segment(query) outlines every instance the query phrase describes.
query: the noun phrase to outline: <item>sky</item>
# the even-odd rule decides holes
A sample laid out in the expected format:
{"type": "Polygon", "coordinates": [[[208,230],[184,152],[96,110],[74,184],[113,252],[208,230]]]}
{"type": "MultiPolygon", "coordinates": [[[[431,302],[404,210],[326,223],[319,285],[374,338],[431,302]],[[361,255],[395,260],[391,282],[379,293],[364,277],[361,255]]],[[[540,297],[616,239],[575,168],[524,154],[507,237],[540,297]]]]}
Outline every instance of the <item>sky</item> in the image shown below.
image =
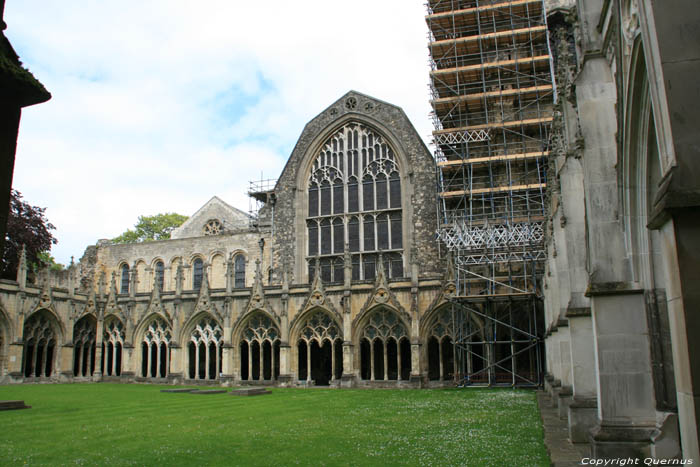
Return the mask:
{"type": "Polygon", "coordinates": [[[326,0],[246,2],[234,0],[7,0],[5,10],[6,34],[25,66],[53,93],[50,101],[22,110],[13,184],[30,204],[44,207],[58,242],[51,251],[59,263],[77,262],[87,247],[99,239],[115,237],[137,222],[138,216],[169,212],[191,215],[214,195],[247,212],[250,206],[246,193],[249,180],[278,178],[305,124],[351,89],[402,107],[427,144],[432,127],[429,119],[427,30],[422,0],[326,0]]]}

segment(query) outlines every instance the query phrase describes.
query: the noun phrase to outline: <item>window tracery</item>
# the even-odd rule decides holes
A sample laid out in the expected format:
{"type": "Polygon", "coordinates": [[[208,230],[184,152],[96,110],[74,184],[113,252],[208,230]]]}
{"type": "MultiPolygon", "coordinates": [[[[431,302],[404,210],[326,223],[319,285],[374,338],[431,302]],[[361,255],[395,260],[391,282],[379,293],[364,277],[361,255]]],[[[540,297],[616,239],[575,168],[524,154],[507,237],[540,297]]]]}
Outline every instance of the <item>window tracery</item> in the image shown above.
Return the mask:
{"type": "Polygon", "coordinates": [[[342,373],[342,335],[337,325],[329,315],[321,310],[316,310],[302,323],[297,344],[298,370],[298,376],[300,380],[305,380],[309,383],[314,380],[317,385],[324,385],[339,378],[342,373]]]}
{"type": "Polygon", "coordinates": [[[328,139],[314,160],[307,186],[308,211],[307,216],[307,257],[309,277],[313,277],[315,257],[320,257],[320,272],[323,282],[341,282],[344,278],[343,255],[346,244],[352,256],[352,276],[354,280],[375,278],[375,267],[378,251],[384,251],[388,277],[403,277],[403,237],[400,175],[394,152],[382,137],[366,126],[356,123],[349,123],[328,139]]]}
{"type": "Polygon", "coordinates": [[[280,343],[280,331],[270,318],[258,312],[248,322],[246,328],[242,331],[241,340],[241,378],[245,380],[264,380],[275,379],[279,376],[280,343]]]}
{"type": "Polygon", "coordinates": [[[95,319],[89,316],[85,316],[75,324],[73,334],[74,363],[73,372],[73,376],[92,376],[95,368],[95,352],[96,330],[96,324],[95,319]]]}
{"type": "Polygon", "coordinates": [[[142,377],[162,378],[167,377],[170,359],[170,344],[172,337],[172,332],[169,325],[161,318],[155,318],[149,325],[146,330],[142,343],[142,377]]]}
{"type": "Polygon", "coordinates": [[[400,380],[408,378],[411,366],[410,344],[407,329],[395,312],[387,309],[380,309],[373,313],[362,331],[360,346],[361,354],[361,374],[363,379],[374,380],[400,380]]]}
{"type": "Polygon", "coordinates": [[[223,228],[222,223],[217,219],[211,219],[203,226],[203,232],[205,236],[218,235],[222,232],[223,228]]]}
{"type": "Polygon", "coordinates": [[[105,323],[103,336],[102,353],[102,374],[108,376],[121,376],[122,349],[124,344],[125,335],[123,323],[114,317],[105,323]]]}
{"type": "Polygon", "coordinates": [[[209,317],[204,317],[198,321],[190,336],[190,341],[188,345],[189,353],[189,377],[192,379],[216,379],[218,375],[222,370],[223,331],[220,325],[213,319],[209,317]]]}
{"type": "Polygon", "coordinates": [[[52,322],[46,311],[39,311],[31,316],[24,325],[23,334],[24,341],[23,358],[24,373],[25,377],[47,377],[51,376],[56,345],[57,340],[52,322]]]}

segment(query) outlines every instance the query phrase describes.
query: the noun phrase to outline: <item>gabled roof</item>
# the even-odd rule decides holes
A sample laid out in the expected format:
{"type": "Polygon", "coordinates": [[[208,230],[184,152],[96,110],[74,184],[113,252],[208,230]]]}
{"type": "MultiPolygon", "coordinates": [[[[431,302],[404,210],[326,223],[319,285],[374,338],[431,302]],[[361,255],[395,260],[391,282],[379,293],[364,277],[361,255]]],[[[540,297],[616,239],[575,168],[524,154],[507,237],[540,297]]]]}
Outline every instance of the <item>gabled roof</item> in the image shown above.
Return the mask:
{"type": "Polygon", "coordinates": [[[204,226],[211,220],[217,219],[222,225],[224,231],[246,228],[250,225],[251,216],[245,212],[228,204],[218,197],[214,196],[200,208],[184,223],[178,228],[172,231],[171,238],[174,239],[196,237],[204,235],[204,226]]]}

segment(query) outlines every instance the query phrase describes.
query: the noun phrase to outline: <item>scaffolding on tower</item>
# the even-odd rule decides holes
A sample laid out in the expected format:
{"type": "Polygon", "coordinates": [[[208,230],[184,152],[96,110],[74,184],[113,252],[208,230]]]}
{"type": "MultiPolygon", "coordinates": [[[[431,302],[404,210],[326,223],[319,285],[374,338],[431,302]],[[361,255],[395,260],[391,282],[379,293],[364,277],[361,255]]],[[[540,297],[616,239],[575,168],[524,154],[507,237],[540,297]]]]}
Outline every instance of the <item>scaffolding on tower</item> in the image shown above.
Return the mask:
{"type": "Polygon", "coordinates": [[[541,281],[545,258],[544,235],[547,213],[545,204],[550,131],[555,93],[544,4],[543,0],[428,0],[426,20],[429,28],[430,86],[438,192],[438,236],[453,260],[456,274],[456,292],[451,299],[455,369],[454,378],[458,384],[537,386],[542,383],[543,330],[541,281]]]}

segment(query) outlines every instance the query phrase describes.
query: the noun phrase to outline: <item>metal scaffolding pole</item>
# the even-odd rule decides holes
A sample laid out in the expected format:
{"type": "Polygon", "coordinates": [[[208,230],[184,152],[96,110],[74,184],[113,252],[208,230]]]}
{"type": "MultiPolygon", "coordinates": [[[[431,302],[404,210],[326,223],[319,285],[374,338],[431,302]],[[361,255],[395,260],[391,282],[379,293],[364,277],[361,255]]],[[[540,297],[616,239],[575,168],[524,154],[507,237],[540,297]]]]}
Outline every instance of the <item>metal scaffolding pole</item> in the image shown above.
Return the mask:
{"type": "Polygon", "coordinates": [[[544,268],[545,199],[547,186],[546,171],[555,87],[553,81],[544,0],[428,0],[426,21],[429,27],[430,85],[438,192],[438,237],[454,258],[457,291],[452,301],[453,350],[456,381],[461,384],[539,385],[541,381],[542,311],[540,283],[544,268]]]}

